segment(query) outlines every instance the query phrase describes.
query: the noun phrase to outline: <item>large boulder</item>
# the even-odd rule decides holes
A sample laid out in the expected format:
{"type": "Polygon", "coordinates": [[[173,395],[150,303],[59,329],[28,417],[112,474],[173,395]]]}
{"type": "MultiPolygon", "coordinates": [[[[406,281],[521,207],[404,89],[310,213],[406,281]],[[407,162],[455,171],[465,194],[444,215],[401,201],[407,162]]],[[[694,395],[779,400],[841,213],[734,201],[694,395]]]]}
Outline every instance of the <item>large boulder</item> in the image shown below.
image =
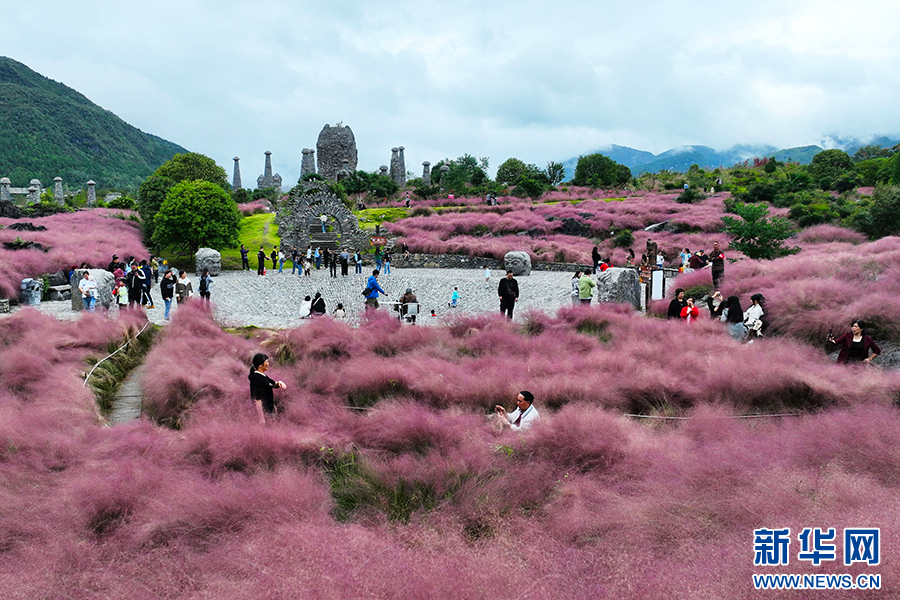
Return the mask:
{"type": "Polygon", "coordinates": [[[530,275],[532,266],[530,257],[528,253],[523,251],[510,251],[504,257],[504,266],[507,271],[511,270],[515,276],[525,276],[530,275]]]}
{"type": "MultiPolygon", "coordinates": [[[[86,269],[97,283],[97,289],[98,293],[96,305],[109,309],[113,304],[114,299],[112,295],[112,291],[115,286],[115,278],[112,273],[103,269],[86,269]]],[[[85,269],[76,269],[72,277],[71,284],[71,295],[72,309],[76,311],[80,311],[84,309],[81,294],[78,289],[78,285],[83,276],[85,269]]]]}
{"type": "Polygon", "coordinates": [[[218,276],[221,270],[221,253],[211,248],[200,248],[195,255],[196,272],[199,274],[205,269],[209,269],[210,276],[218,276]]]}
{"type": "Polygon", "coordinates": [[[42,279],[25,278],[21,281],[20,288],[20,293],[23,304],[34,306],[40,305],[42,293],[43,283],[42,279]]]}
{"type": "Polygon", "coordinates": [[[67,271],[61,270],[55,273],[48,274],[48,279],[50,287],[57,286],[61,286],[69,284],[67,271]]]}
{"type": "Polygon", "coordinates": [[[639,277],[637,271],[633,268],[614,268],[599,273],[597,282],[598,298],[599,302],[624,303],[630,304],[638,310],[641,305],[641,299],[639,277]]]}

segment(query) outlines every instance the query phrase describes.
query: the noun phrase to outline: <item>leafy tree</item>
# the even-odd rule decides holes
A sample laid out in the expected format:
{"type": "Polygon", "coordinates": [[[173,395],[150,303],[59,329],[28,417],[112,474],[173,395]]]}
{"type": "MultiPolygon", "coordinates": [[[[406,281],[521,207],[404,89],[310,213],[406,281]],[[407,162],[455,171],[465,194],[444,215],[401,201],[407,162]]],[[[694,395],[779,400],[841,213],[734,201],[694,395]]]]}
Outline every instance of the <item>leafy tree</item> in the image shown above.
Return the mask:
{"type": "Polygon", "coordinates": [[[800,247],[791,247],[785,246],[784,241],[793,234],[793,229],[789,221],[783,217],[767,218],[769,214],[769,208],[763,204],[747,204],[739,202],[734,204],[732,210],[741,220],[728,216],[722,217],[725,227],[725,231],[734,237],[731,247],[742,252],[751,259],[772,259],[800,252],[800,247]]]}
{"type": "Polygon", "coordinates": [[[900,187],[894,186],[878,186],[873,194],[871,202],[867,210],[862,211],[854,216],[853,222],[856,227],[873,238],[879,238],[884,236],[900,234],[900,187]]]}
{"type": "Polygon", "coordinates": [[[176,246],[183,254],[194,255],[200,247],[209,247],[217,249],[237,246],[239,238],[241,214],[231,196],[219,186],[207,181],[184,181],[172,187],[154,219],[153,243],[159,247],[176,246]]]}
{"type": "Polygon", "coordinates": [[[175,182],[167,177],[155,175],[151,175],[141,184],[139,190],[137,207],[143,223],[144,232],[147,239],[152,239],[154,232],[154,217],[157,213],[162,205],[175,182]]]}
{"type": "Polygon", "coordinates": [[[623,229],[616,233],[612,241],[614,247],[629,248],[634,244],[634,237],[632,231],[628,229],[623,229]]]}
{"type": "Polygon", "coordinates": [[[877,158],[855,162],[854,169],[860,185],[867,186],[874,186],[889,182],[890,178],[890,169],[893,164],[891,158],[877,158]]]}
{"type": "Polygon", "coordinates": [[[539,198],[546,190],[546,183],[541,180],[537,180],[527,176],[525,176],[520,178],[514,190],[514,195],[518,197],[529,197],[533,199],[539,198]]]}
{"type": "Polygon", "coordinates": [[[890,183],[896,185],[900,185],[900,151],[892,157],[892,165],[889,172],[890,183]]]}
{"type": "Polygon", "coordinates": [[[376,172],[368,173],[364,171],[356,170],[349,177],[341,182],[347,193],[354,194],[358,194],[367,193],[375,197],[385,199],[394,195],[399,189],[398,184],[390,178],[381,174],[376,172]]]}
{"type": "Polygon", "coordinates": [[[251,194],[249,190],[242,188],[233,191],[232,196],[237,204],[241,204],[246,203],[251,201],[251,194]]]}
{"type": "Polygon", "coordinates": [[[107,205],[109,208],[118,209],[133,210],[136,205],[136,201],[128,196],[124,194],[120,196],[111,200],[107,205]]]}
{"type": "Polygon", "coordinates": [[[527,165],[522,161],[516,158],[509,158],[503,163],[498,168],[495,180],[499,183],[510,185],[516,185],[520,178],[527,171],[527,165]]]}
{"type": "Polygon", "coordinates": [[[809,166],[809,172],[820,188],[824,190],[829,190],[836,189],[837,182],[841,175],[853,169],[853,162],[850,156],[846,152],[836,149],[831,149],[822,151],[814,156],[809,166]]]}
{"type": "Polygon", "coordinates": [[[778,166],[778,162],[776,160],[773,155],[765,164],[764,167],[764,171],[768,174],[772,174],[776,172],[778,166]]]}
{"type": "Polygon", "coordinates": [[[575,172],[575,176],[572,181],[574,185],[597,187],[613,187],[627,184],[631,178],[631,171],[625,166],[617,163],[604,155],[595,153],[590,155],[579,157],[575,172]]]}
{"type": "Polygon", "coordinates": [[[857,163],[860,162],[873,159],[891,157],[895,152],[889,148],[884,148],[878,145],[873,144],[860,147],[853,156],[853,161],[857,163]]]}
{"type": "Polygon", "coordinates": [[[565,177],[565,168],[563,164],[558,162],[548,161],[545,173],[548,180],[551,186],[555,186],[562,182],[565,177]]]}
{"type": "Polygon", "coordinates": [[[230,186],[227,181],[225,169],[216,164],[210,157],[197,153],[186,153],[184,154],[176,154],[173,158],[162,165],[152,175],[166,177],[177,183],[184,181],[203,180],[219,186],[224,190],[230,190],[230,186]]]}
{"type": "Polygon", "coordinates": [[[486,156],[478,159],[468,154],[464,155],[454,160],[444,159],[438,162],[432,169],[432,181],[445,190],[462,190],[467,184],[478,185],[486,183],[489,179],[485,173],[489,165],[489,160],[486,156]],[[442,174],[440,168],[445,164],[450,168],[446,174],[442,174]]]}

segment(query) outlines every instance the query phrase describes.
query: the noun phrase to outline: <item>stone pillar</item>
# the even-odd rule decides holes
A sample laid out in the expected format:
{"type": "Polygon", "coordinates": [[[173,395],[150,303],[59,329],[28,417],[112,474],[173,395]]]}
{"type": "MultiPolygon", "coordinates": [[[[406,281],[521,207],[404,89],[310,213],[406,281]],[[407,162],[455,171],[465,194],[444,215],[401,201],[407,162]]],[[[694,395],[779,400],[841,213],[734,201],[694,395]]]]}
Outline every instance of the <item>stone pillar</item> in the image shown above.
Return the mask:
{"type": "Polygon", "coordinates": [[[447,173],[448,173],[450,169],[448,165],[445,164],[440,167],[441,177],[440,184],[442,192],[445,188],[445,177],[447,173]]]}
{"type": "Polygon", "coordinates": [[[87,182],[88,189],[87,190],[87,206],[94,206],[96,203],[96,198],[95,181],[91,180],[87,182]]]}
{"type": "Polygon", "coordinates": [[[385,165],[381,165],[380,168],[380,175],[383,176],[387,177],[388,175],[388,167],[385,165]]]}
{"type": "Polygon", "coordinates": [[[0,202],[11,202],[11,198],[10,189],[11,183],[10,178],[4,177],[0,179],[0,202]]]}
{"type": "Polygon", "coordinates": [[[404,152],[405,148],[403,146],[399,146],[398,173],[398,179],[397,183],[401,188],[405,187],[406,183],[406,173],[404,152]]]}
{"type": "Polygon", "coordinates": [[[307,175],[314,174],[316,173],[315,157],[315,151],[305,147],[302,151],[301,174],[301,178],[307,175]]]}
{"type": "Polygon", "coordinates": [[[263,176],[267,182],[272,181],[273,177],[271,159],[271,151],[266,150],[265,153],[265,165],[264,172],[263,176]]]}
{"type": "Polygon", "coordinates": [[[64,205],[63,181],[61,177],[55,177],[54,180],[54,199],[60,206],[64,205]]]}
{"type": "Polygon", "coordinates": [[[28,201],[30,203],[36,203],[40,202],[40,197],[43,191],[42,185],[39,179],[33,179],[29,181],[29,186],[34,186],[36,189],[36,195],[34,201],[31,200],[31,195],[29,192],[28,201]]]}
{"type": "Polygon", "coordinates": [[[40,202],[40,187],[32,185],[27,188],[27,196],[26,200],[28,204],[34,204],[40,202]]]}
{"type": "Polygon", "coordinates": [[[282,182],[283,184],[282,177],[276,173],[273,177],[273,184],[272,186],[277,194],[282,194],[282,182]]]}
{"type": "Polygon", "coordinates": [[[241,174],[240,171],[239,157],[235,156],[233,159],[234,161],[233,178],[233,182],[232,186],[234,191],[242,188],[241,174]]]}
{"type": "Polygon", "coordinates": [[[431,176],[430,161],[425,161],[422,163],[423,167],[423,173],[422,175],[423,183],[426,187],[431,185],[431,176]]]}
{"type": "Polygon", "coordinates": [[[390,177],[394,182],[399,184],[399,147],[395,147],[391,149],[392,153],[390,163],[390,177]]]}

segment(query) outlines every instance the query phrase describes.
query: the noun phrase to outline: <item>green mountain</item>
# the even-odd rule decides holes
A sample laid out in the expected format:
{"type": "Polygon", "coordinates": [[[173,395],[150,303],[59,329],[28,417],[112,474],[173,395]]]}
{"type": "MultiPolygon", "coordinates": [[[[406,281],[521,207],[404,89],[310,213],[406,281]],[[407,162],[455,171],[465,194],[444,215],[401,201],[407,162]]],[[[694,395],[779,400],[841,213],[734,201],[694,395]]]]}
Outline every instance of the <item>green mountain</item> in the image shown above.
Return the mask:
{"type": "Polygon", "coordinates": [[[114,188],[136,189],[147,176],[175,154],[187,152],[184,148],[153,135],[142,132],[69,87],[38,74],[20,62],[0,56],[0,177],[9,177],[14,187],[26,187],[31,179],[38,178],[45,188],[51,188],[54,177],[62,177],[67,188],[79,189],[89,180],[95,180],[99,189],[114,188]]]}

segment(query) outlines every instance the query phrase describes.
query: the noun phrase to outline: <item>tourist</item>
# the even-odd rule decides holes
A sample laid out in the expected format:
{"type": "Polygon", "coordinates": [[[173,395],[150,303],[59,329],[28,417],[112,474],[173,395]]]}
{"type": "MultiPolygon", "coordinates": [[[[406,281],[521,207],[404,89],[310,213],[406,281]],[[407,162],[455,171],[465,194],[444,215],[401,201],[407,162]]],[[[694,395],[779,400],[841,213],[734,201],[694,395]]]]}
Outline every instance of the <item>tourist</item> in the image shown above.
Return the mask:
{"type": "Polygon", "coordinates": [[[248,377],[250,384],[250,392],[251,398],[255,405],[260,424],[266,424],[266,414],[272,419],[276,412],[273,390],[274,388],[287,389],[283,381],[275,381],[265,374],[269,367],[269,360],[267,355],[258,352],[252,359],[252,365],[248,377]]]}
{"type": "Polygon", "coordinates": [[[517,281],[513,278],[513,274],[512,270],[507,270],[506,277],[500,280],[498,287],[498,293],[500,300],[500,313],[506,313],[509,319],[513,319],[513,311],[519,297],[519,290],[517,281]]]}
{"type": "Polygon", "coordinates": [[[166,259],[162,259],[159,264],[158,271],[159,278],[161,279],[169,269],[169,265],[166,259]]]}
{"type": "Polygon", "coordinates": [[[376,246],[375,254],[374,256],[376,269],[380,271],[382,267],[382,263],[383,255],[379,246],[376,246]]]}
{"type": "Polygon", "coordinates": [[[534,397],[531,392],[523,390],[517,395],[516,402],[517,407],[512,413],[508,414],[505,408],[500,405],[495,405],[496,420],[501,428],[506,428],[516,431],[522,431],[526,430],[535,424],[539,419],[539,413],[534,407],[534,397]]]}
{"type": "Polygon", "coordinates": [[[172,271],[168,269],[163,275],[162,281],[160,286],[162,290],[160,290],[165,306],[164,318],[168,321],[174,292],[175,283],[172,271]]]}
{"type": "Polygon", "coordinates": [[[283,268],[286,257],[282,247],[280,247],[277,254],[278,262],[278,272],[279,274],[283,273],[283,268]]]}
{"type": "Polygon", "coordinates": [[[703,268],[707,266],[708,260],[703,250],[698,250],[695,254],[691,256],[688,263],[689,271],[698,270],[703,268]]]}
{"type": "Polygon", "coordinates": [[[362,259],[361,255],[359,251],[354,251],[355,274],[362,274],[362,259]]]}
{"type": "Polygon", "coordinates": [[[331,264],[332,254],[327,247],[323,251],[323,260],[325,269],[329,269],[331,264]]]}
{"type": "Polygon", "coordinates": [[[337,306],[333,312],[333,317],[336,319],[341,319],[345,318],[346,314],[345,310],[342,303],[338,303],[337,306]]]}
{"type": "Polygon", "coordinates": [[[257,270],[259,276],[265,275],[266,254],[263,246],[261,246],[257,256],[258,262],[258,272],[257,270]]]}
{"type": "Polygon", "coordinates": [[[317,247],[314,252],[315,267],[318,271],[319,270],[321,266],[321,258],[322,260],[321,252],[319,247],[317,247]]]}
{"type": "Polygon", "coordinates": [[[270,258],[273,266],[273,270],[277,269],[278,252],[278,248],[279,247],[275,246],[272,251],[270,255],[270,258]]]}
{"type": "Polygon", "coordinates": [[[699,310],[694,304],[693,298],[688,298],[685,303],[680,312],[680,316],[685,322],[689,324],[699,316],[699,310]]]}
{"type": "Polygon", "coordinates": [[[591,278],[589,274],[583,273],[579,280],[578,285],[579,301],[581,305],[590,305],[592,300],[593,290],[597,286],[591,278]]]}
{"type": "Polygon", "coordinates": [[[97,294],[97,284],[88,271],[85,271],[82,279],[79,283],[78,288],[81,293],[84,307],[89,312],[94,312],[97,294]]]}
{"type": "Polygon", "coordinates": [[[128,308],[128,290],[123,279],[116,279],[116,286],[113,290],[113,296],[120,313],[128,308]]]}
{"type": "Polygon", "coordinates": [[[175,289],[176,300],[179,305],[189,298],[193,296],[192,284],[191,280],[187,277],[187,272],[182,269],[176,282],[175,289]]]}
{"type": "Polygon", "coordinates": [[[679,255],[681,262],[681,267],[684,271],[688,266],[689,261],[691,257],[691,253],[689,248],[685,248],[679,255]]]}
{"type": "Polygon", "coordinates": [[[685,293],[683,288],[679,288],[675,290],[675,297],[670,302],[667,313],[667,320],[678,319],[683,317],[682,310],[687,304],[684,297],[685,293]]]}
{"type": "Polygon", "coordinates": [[[299,270],[297,264],[299,257],[299,253],[296,246],[292,246],[291,255],[292,268],[291,272],[292,276],[296,270],[299,270]]]}
{"type": "Polygon", "coordinates": [[[595,274],[598,272],[598,269],[601,258],[599,251],[597,246],[594,246],[591,253],[593,266],[592,273],[595,274]]]}
{"type": "Polygon", "coordinates": [[[308,295],[306,295],[300,306],[299,315],[301,319],[309,318],[312,302],[311,297],[308,295]]]}
{"type": "Polygon", "coordinates": [[[391,268],[390,268],[392,256],[390,251],[386,250],[383,256],[384,270],[385,274],[391,274],[391,268]]]}
{"type": "Polygon", "coordinates": [[[484,278],[486,286],[486,287],[490,287],[491,272],[489,267],[486,267],[484,273],[484,278]]]}
{"type": "Polygon", "coordinates": [[[751,305],[744,314],[744,322],[752,336],[757,337],[762,337],[761,330],[763,326],[762,317],[765,314],[762,305],[765,301],[764,295],[756,293],[751,296],[751,305]]]}
{"type": "Polygon", "coordinates": [[[744,322],[744,315],[738,296],[731,296],[714,309],[713,304],[716,298],[721,299],[721,295],[717,290],[712,297],[707,298],[707,303],[712,317],[719,319],[727,324],[726,330],[729,336],[738,341],[742,342],[746,341],[749,332],[744,322]]]}
{"type": "Polygon", "coordinates": [[[311,276],[312,263],[310,259],[306,259],[303,264],[304,268],[304,274],[307,278],[311,276]]]}
{"type": "Polygon", "coordinates": [[[573,276],[571,280],[571,290],[570,292],[572,304],[574,306],[580,305],[579,298],[579,281],[583,272],[579,269],[573,276]]]}
{"type": "Polygon", "coordinates": [[[864,335],[865,322],[855,319],[851,324],[850,332],[842,335],[836,339],[830,331],[826,341],[841,347],[836,363],[841,364],[859,362],[869,364],[881,353],[880,349],[871,337],[864,335]],[[869,355],[870,350],[874,353],[869,355]]]}
{"type": "Polygon", "coordinates": [[[113,273],[118,266],[118,255],[114,254],[113,256],[112,254],[112,259],[107,267],[107,271],[111,273],[113,273]]]}
{"type": "Polygon", "coordinates": [[[314,317],[321,316],[325,315],[327,311],[325,302],[320,293],[316,292],[312,301],[310,309],[310,315],[314,317]]]}
{"type": "Polygon", "coordinates": [[[154,284],[158,284],[159,280],[159,263],[158,258],[151,254],[150,260],[150,264],[149,264],[151,271],[153,275],[154,284]]]}
{"type": "Polygon", "coordinates": [[[208,268],[204,268],[201,275],[199,282],[199,292],[201,300],[205,301],[209,304],[210,298],[210,288],[212,280],[208,268]]]}
{"type": "Polygon", "coordinates": [[[339,258],[338,253],[335,251],[330,253],[329,273],[332,278],[337,278],[337,271],[339,258]]]}
{"type": "Polygon", "coordinates": [[[456,308],[461,297],[458,290],[458,287],[454,287],[453,291],[451,295],[451,299],[449,303],[447,307],[456,308]]]}
{"type": "Polygon", "coordinates": [[[365,303],[366,309],[377,309],[379,306],[378,300],[379,294],[386,296],[388,295],[380,286],[377,281],[379,270],[375,269],[367,281],[367,286],[364,292],[366,298],[365,303]]]}
{"type": "Polygon", "coordinates": [[[417,298],[413,292],[412,288],[407,288],[405,294],[400,297],[400,305],[399,309],[401,317],[405,317],[407,321],[415,324],[416,320],[416,314],[409,314],[409,304],[417,304],[418,302],[417,298]]]}
{"type": "Polygon", "coordinates": [[[320,216],[321,227],[322,229],[322,233],[326,233],[326,231],[327,215],[323,214],[321,215],[320,216]]]}
{"type": "Polygon", "coordinates": [[[349,253],[346,248],[343,248],[340,256],[341,276],[348,276],[349,263],[350,257],[349,253]]]}
{"type": "Polygon", "coordinates": [[[720,247],[719,242],[714,242],[712,251],[710,252],[709,257],[712,275],[712,280],[714,289],[718,290],[724,280],[725,261],[725,257],[720,247]]]}
{"type": "Polygon", "coordinates": [[[144,284],[144,289],[142,292],[142,305],[149,309],[153,309],[155,305],[151,295],[151,291],[153,283],[153,271],[146,260],[142,260],[140,264],[140,269],[143,273],[145,277],[144,284]]]}
{"type": "Polygon", "coordinates": [[[250,270],[249,258],[248,257],[249,253],[249,249],[245,247],[245,245],[241,243],[240,252],[242,264],[242,270],[250,270]]]}
{"type": "Polygon", "coordinates": [[[409,259],[410,252],[409,247],[405,241],[404,241],[401,246],[401,250],[404,255],[404,259],[409,259]]]}
{"type": "Polygon", "coordinates": [[[628,247],[627,252],[628,256],[626,260],[626,267],[634,267],[635,255],[633,249],[629,248],[628,247]]]}
{"type": "Polygon", "coordinates": [[[430,312],[430,317],[437,317],[435,310],[436,309],[432,309],[430,312]]]}
{"type": "Polygon", "coordinates": [[[143,271],[135,265],[130,264],[131,268],[127,273],[126,277],[129,293],[129,305],[135,305],[142,304],[142,299],[145,289],[145,281],[146,277],[143,271]]]}

